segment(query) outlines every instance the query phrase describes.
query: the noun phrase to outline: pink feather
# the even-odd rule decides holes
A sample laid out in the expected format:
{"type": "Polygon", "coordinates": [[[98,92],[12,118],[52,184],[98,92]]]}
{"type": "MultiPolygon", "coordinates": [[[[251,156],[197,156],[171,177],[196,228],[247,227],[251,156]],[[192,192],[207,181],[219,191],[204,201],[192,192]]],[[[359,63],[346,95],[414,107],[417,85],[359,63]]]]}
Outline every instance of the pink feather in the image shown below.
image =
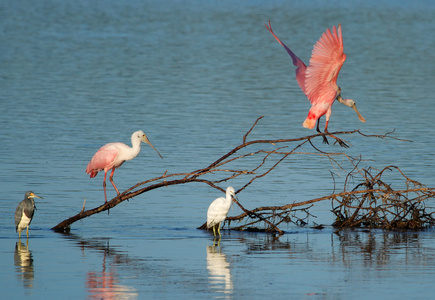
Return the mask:
{"type": "Polygon", "coordinates": [[[341,28],[340,24],[338,27],[338,34],[335,25],[332,33],[328,28],[314,46],[308,68],[274,33],[269,20],[269,26],[265,25],[268,30],[285,49],[291,57],[296,68],[296,77],[298,84],[309,100],[312,105],[307,117],[302,126],[313,129],[317,120],[322,116],[326,114],[327,123],[331,112],[331,107],[334,101],[339,94],[340,90],[336,83],[339,72],[347,56],[343,52],[343,42],[341,28]]]}

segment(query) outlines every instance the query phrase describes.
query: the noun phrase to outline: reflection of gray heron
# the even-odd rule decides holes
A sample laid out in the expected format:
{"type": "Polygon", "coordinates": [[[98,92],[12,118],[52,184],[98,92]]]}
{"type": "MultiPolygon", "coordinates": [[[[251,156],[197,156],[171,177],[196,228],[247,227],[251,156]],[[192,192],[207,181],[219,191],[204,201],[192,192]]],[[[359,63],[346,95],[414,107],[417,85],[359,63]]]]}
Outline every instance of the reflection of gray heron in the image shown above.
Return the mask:
{"type": "Polygon", "coordinates": [[[230,186],[226,191],[226,198],[220,197],[214,200],[210,205],[208,209],[207,216],[207,228],[213,227],[214,236],[216,236],[216,228],[217,226],[218,235],[221,236],[220,231],[220,227],[221,223],[225,220],[232,203],[232,196],[237,200],[234,188],[230,186]]]}
{"type": "Polygon", "coordinates": [[[231,277],[230,265],[227,261],[225,254],[220,252],[220,247],[211,246],[207,246],[207,269],[209,273],[209,278],[212,288],[218,289],[218,291],[223,291],[223,293],[228,294],[232,293],[233,289],[233,285],[231,277]],[[220,287],[223,286],[223,289],[220,287]]]}
{"type": "Polygon", "coordinates": [[[34,274],[33,260],[31,252],[28,247],[28,244],[24,245],[22,242],[18,241],[15,246],[14,259],[14,263],[17,268],[17,273],[19,274],[19,278],[22,280],[24,287],[30,288],[33,286],[34,274]]]}
{"type": "Polygon", "coordinates": [[[24,200],[20,202],[16,209],[15,215],[15,219],[16,231],[19,232],[19,238],[21,235],[21,231],[25,228],[27,227],[26,233],[28,238],[28,234],[29,226],[33,218],[34,212],[36,208],[34,200],[35,197],[42,199],[31,191],[27,191],[24,200]]]}

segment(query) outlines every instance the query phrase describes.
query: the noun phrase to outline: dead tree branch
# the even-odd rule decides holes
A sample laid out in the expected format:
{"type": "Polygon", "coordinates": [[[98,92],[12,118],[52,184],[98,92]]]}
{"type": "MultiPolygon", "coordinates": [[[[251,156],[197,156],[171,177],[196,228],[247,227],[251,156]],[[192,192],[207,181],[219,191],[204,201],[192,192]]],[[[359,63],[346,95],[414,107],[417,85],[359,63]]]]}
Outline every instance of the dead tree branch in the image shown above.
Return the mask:
{"type": "MultiPolygon", "coordinates": [[[[219,183],[226,182],[239,177],[246,178],[246,183],[235,193],[240,193],[256,180],[267,175],[289,156],[296,154],[304,154],[319,155],[327,157],[334,163],[333,157],[338,155],[346,157],[350,160],[354,160],[343,153],[328,153],[320,150],[313,145],[312,140],[318,137],[324,137],[321,133],[298,138],[279,139],[271,140],[259,140],[247,141],[248,136],[263,117],[263,115],[256,120],[252,126],[243,136],[242,143],[231,150],[204,168],[185,173],[167,174],[167,171],[160,176],[136,184],[111,200],[93,209],[85,210],[84,204],[81,211],[77,214],[61,222],[51,229],[60,232],[69,231],[70,227],[74,222],[104,211],[110,210],[122,202],[144,193],[158,188],[190,183],[194,182],[206,184],[214,188],[224,192],[222,188],[218,186],[219,183]],[[257,159],[258,163],[249,169],[242,170],[225,166],[235,162],[241,163],[247,157],[257,159]],[[265,150],[249,151],[249,147],[258,144],[271,145],[278,148],[269,151],[265,150]],[[312,153],[296,151],[305,145],[310,145],[314,152],[312,153]],[[265,163],[275,159],[276,161],[270,166],[265,163]],[[213,180],[205,178],[205,175],[213,175],[213,180]],[[237,154],[243,149],[247,152],[245,153],[237,154]],[[294,146],[290,146],[295,143],[299,143],[294,146]],[[276,145],[283,145],[279,147],[276,145]]],[[[268,226],[268,230],[282,234],[282,232],[277,225],[283,221],[277,223],[272,221],[270,215],[262,213],[260,215],[261,210],[248,210],[237,202],[237,205],[244,211],[244,215],[259,220],[268,226]]],[[[361,133],[359,129],[351,131],[332,132],[333,136],[359,134],[366,137],[386,138],[390,138],[389,133],[381,136],[372,136],[361,133]]],[[[317,202],[312,200],[290,205],[291,208],[317,202]]],[[[274,218],[285,215],[285,213],[273,214],[274,218]]],[[[337,166],[341,166],[336,161],[337,166]]]]}
{"type": "MultiPolygon", "coordinates": [[[[386,167],[375,175],[371,175],[372,169],[358,169],[356,165],[347,178],[351,176],[353,172],[362,175],[362,181],[352,191],[346,191],[347,179],[343,192],[337,193],[327,196],[305,201],[279,206],[270,206],[256,208],[250,211],[260,215],[265,219],[272,220],[276,226],[283,223],[305,224],[304,220],[309,216],[308,208],[317,202],[328,200],[332,203],[339,203],[332,210],[337,218],[333,225],[339,229],[354,227],[380,228],[389,230],[398,229],[420,229],[435,225],[434,207],[429,207],[426,203],[427,199],[435,198],[435,189],[426,187],[420,183],[405,176],[401,170],[395,166],[386,167]],[[397,171],[403,179],[397,183],[401,189],[393,189],[391,185],[385,183],[382,178],[387,171],[397,171]],[[302,218],[296,214],[303,213],[302,218]],[[295,207],[304,207],[298,209],[295,207]]],[[[246,220],[245,223],[232,228],[238,230],[272,231],[268,225],[261,226],[262,220],[252,218],[249,214],[243,213],[237,216],[226,218],[230,222],[246,220]]]]}

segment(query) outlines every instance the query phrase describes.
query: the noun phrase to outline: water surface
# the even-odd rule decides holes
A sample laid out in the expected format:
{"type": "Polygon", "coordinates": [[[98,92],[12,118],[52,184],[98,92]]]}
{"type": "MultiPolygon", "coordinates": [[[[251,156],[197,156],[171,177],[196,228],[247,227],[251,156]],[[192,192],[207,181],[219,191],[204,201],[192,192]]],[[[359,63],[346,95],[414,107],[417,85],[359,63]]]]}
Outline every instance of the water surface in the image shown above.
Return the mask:
{"type": "MultiPolygon", "coordinates": [[[[221,194],[206,185],[190,184],[155,190],[123,203],[107,214],[96,215],[72,225],[72,235],[60,235],[49,230],[58,222],[79,212],[85,198],[88,208],[100,205],[104,199],[101,174],[91,180],[84,172],[88,161],[102,144],[114,141],[128,143],[132,132],[142,128],[163,156],[163,161],[145,144],[139,156],[115,172],[115,181],[121,191],[138,182],[164,173],[189,172],[205,166],[239,144],[243,136],[259,116],[265,115],[248,138],[253,139],[295,138],[314,133],[301,127],[309,108],[308,102],[296,83],[290,58],[262,25],[271,19],[275,33],[307,64],[312,47],[325,29],[341,22],[347,59],[338,78],[344,97],[354,99],[367,122],[361,124],[352,110],[334,103],[329,130],[360,130],[367,134],[383,134],[395,130],[394,136],[410,142],[346,136],[352,147],[346,150],[335,145],[323,146],[320,138],[313,143],[321,149],[363,157],[362,167],[381,168],[395,164],[408,176],[429,186],[434,182],[433,102],[435,6],[432,1],[369,1],[343,2],[257,1],[244,2],[182,1],[73,1],[6,1],[0,4],[0,101],[3,112],[0,118],[1,199],[0,204],[0,281],[7,299],[26,297],[43,300],[48,297],[124,299],[164,298],[303,298],[427,298],[433,291],[435,237],[433,229],[421,232],[346,231],[337,236],[329,226],[323,231],[292,226],[281,228],[288,233],[277,239],[264,234],[225,232],[219,246],[215,246],[211,234],[195,229],[204,222],[209,203],[221,194]],[[27,189],[41,195],[28,241],[15,233],[13,214],[27,189]]],[[[328,160],[307,155],[298,155],[288,159],[267,176],[258,180],[237,196],[247,208],[291,203],[328,195],[344,181],[346,172],[335,169],[328,160]]],[[[321,203],[314,208],[316,218],[310,218],[310,223],[332,224],[331,203],[321,203]]],[[[108,198],[116,195],[108,183],[108,198]]],[[[245,182],[237,180],[229,183],[237,187],[245,182]]],[[[229,215],[235,215],[240,211],[235,207],[229,215]]]]}

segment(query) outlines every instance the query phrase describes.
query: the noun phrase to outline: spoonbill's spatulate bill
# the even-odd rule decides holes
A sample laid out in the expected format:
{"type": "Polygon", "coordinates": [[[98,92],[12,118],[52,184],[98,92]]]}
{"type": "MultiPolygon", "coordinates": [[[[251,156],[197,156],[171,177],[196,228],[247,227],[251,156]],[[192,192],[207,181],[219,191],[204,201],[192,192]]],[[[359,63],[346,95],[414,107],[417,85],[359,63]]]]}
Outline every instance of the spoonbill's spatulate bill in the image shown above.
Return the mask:
{"type": "Polygon", "coordinates": [[[233,187],[229,186],[226,190],[226,197],[220,197],[214,200],[210,205],[207,212],[207,229],[213,228],[214,237],[216,234],[216,227],[219,236],[221,236],[220,231],[221,223],[226,219],[227,215],[232,203],[232,196],[237,200],[235,191],[233,187]]]}
{"type": "MultiPolygon", "coordinates": [[[[294,66],[296,66],[296,79],[300,87],[310,101],[312,105],[307,117],[302,125],[310,129],[314,128],[317,120],[317,131],[320,132],[319,127],[319,120],[321,116],[325,115],[326,120],[324,132],[335,138],[342,146],[345,146],[344,142],[329,133],[327,129],[330,117],[332,112],[331,107],[335,99],[341,103],[354,109],[357,114],[360,121],[365,122],[365,120],[356,108],[355,102],[351,99],[345,99],[341,97],[341,89],[337,85],[337,78],[340,70],[347,56],[343,53],[343,42],[341,25],[338,25],[338,31],[334,25],[332,31],[328,28],[323,34],[314,46],[308,67],[304,64],[302,60],[291,51],[275,34],[272,29],[270,21],[269,26],[265,24],[266,28],[285,49],[292,59],[294,66]]],[[[326,137],[323,141],[327,142],[326,137]]]]}
{"type": "Polygon", "coordinates": [[[120,194],[113,180],[113,177],[115,169],[120,167],[123,163],[136,157],[139,153],[141,149],[141,142],[149,144],[157,153],[163,160],[163,158],[154,146],[152,145],[143,131],[139,130],[132,134],[131,139],[132,147],[120,142],[113,143],[109,143],[101,147],[95,154],[89,163],[86,169],[86,173],[90,174],[90,178],[95,177],[98,173],[100,171],[104,170],[104,179],[103,183],[105,198],[105,202],[107,202],[106,191],[106,176],[108,171],[112,170],[111,174],[109,178],[118,195],[120,194]]]}

